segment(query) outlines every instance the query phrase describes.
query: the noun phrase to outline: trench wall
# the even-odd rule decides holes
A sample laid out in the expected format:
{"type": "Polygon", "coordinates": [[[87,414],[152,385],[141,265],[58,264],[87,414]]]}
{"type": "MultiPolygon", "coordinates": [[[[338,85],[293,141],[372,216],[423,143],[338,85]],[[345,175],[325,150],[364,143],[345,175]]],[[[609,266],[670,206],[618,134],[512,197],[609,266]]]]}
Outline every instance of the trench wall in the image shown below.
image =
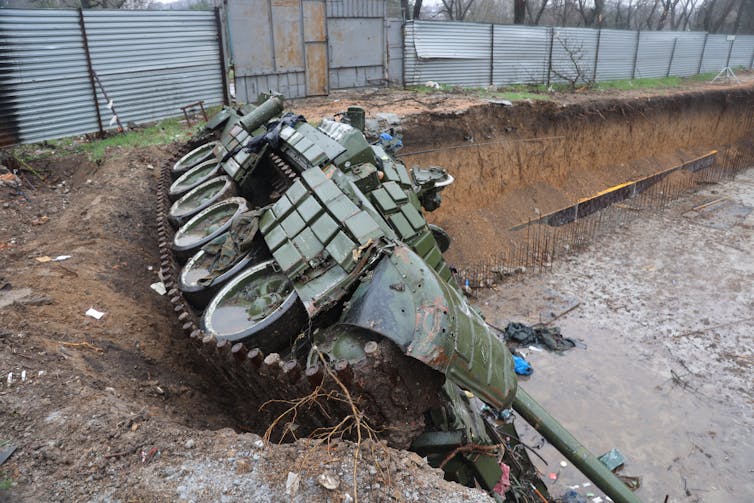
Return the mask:
{"type": "MultiPolygon", "coordinates": [[[[712,171],[720,175],[752,160],[748,149],[739,145],[754,137],[754,89],[729,91],[719,90],[627,101],[610,100],[567,106],[545,103],[524,104],[511,107],[495,105],[478,106],[460,114],[434,114],[416,118],[406,125],[404,141],[412,150],[400,153],[407,165],[438,165],[448,169],[457,181],[443,193],[443,205],[429,219],[446,228],[455,240],[448,257],[459,265],[501,262],[499,257],[511,244],[525,239],[521,233],[512,233],[510,228],[568,206],[615,185],[640,179],[706,154],[714,148],[720,151],[712,171]],[[726,157],[728,146],[739,144],[735,155],[726,157]]],[[[696,182],[688,179],[689,188],[696,182]]]]}

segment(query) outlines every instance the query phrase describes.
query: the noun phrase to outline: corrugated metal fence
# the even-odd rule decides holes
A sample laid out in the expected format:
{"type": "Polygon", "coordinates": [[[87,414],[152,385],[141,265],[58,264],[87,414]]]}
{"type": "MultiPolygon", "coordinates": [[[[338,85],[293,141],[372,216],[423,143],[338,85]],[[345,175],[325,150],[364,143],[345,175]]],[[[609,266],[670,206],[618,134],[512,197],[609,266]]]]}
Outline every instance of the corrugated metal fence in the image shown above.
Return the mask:
{"type": "Polygon", "coordinates": [[[406,23],[404,47],[405,85],[420,85],[428,81],[470,87],[523,83],[528,84],[575,81],[583,82],[652,77],[687,76],[709,72],[718,72],[726,66],[751,68],[754,61],[754,36],[709,35],[703,32],[631,31],[601,29],[532,27],[451,22],[429,22],[416,21],[406,23]]]}
{"type": "Polygon", "coordinates": [[[111,99],[122,123],[147,121],[182,114],[180,107],[202,99],[207,107],[224,101],[223,68],[216,13],[211,11],[58,10],[46,9],[25,10],[3,9],[0,16],[0,146],[37,141],[99,131],[115,125],[111,123],[112,114],[94,75],[89,72],[90,67],[111,99]]]}

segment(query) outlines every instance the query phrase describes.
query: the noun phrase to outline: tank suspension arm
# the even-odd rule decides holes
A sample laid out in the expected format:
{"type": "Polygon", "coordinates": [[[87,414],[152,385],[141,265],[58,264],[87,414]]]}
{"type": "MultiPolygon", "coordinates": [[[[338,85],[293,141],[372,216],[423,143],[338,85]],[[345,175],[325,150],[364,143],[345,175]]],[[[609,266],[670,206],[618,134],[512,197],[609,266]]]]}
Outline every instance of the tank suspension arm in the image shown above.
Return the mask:
{"type": "Polygon", "coordinates": [[[513,403],[513,408],[535,429],[589,479],[616,503],[641,503],[640,499],[601,462],[538,403],[519,385],[516,392],[513,403]]]}

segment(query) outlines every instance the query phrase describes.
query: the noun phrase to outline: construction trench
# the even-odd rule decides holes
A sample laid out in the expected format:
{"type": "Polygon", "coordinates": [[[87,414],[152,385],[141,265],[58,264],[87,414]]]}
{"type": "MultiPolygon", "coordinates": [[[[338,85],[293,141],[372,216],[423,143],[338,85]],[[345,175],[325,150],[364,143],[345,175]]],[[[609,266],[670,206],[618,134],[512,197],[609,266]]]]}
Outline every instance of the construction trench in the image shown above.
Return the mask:
{"type": "MultiPolygon", "coordinates": [[[[562,106],[554,103],[476,104],[464,110],[407,115],[399,126],[405,148],[397,154],[408,165],[446,167],[456,181],[442,192],[442,206],[426,218],[445,229],[453,240],[444,257],[453,265],[472,302],[497,327],[513,321],[552,322],[587,347],[558,355],[524,348],[536,372],[519,383],[597,455],[616,447],[628,458],[623,473],[643,479],[636,495],[644,501],[752,501],[752,440],[751,315],[752,299],[751,232],[751,167],[754,163],[754,91],[738,88],[627,100],[598,100],[562,106]],[[714,274],[705,274],[708,264],[714,264],[714,274]]],[[[223,370],[215,367],[216,357],[232,357],[229,347],[206,346],[191,357],[175,343],[194,331],[186,316],[169,322],[183,311],[151,293],[122,295],[157,274],[131,270],[134,263],[154,264],[159,258],[136,259],[126,243],[116,251],[110,242],[120,238],[148,249],[154,246],[155,224],[123,231],[110,215],[127,205],[151,220],[155,184],[145,178],[124,193],[121,173],[158,158],[168,163],[171,151],[156,154],[153,148],[124,162],[81,168],[70,179],[86,205],[71,208],[69,222],[94,210],[93,222],[103,221],[102,233],[77,239],[91,238],[91,263],[104,256],[98,278],[107,278],[107,288],[65,272],[66,291],[57,290],[53,281],[41,290],[55,298],[56,306],[10,310],[9,325],[20,331],[45,333],[44,319],[53,319],[72,289],[111,303],[103,328],[86,327],[89,342],[105,348],[106,366],[89,354],[64,361],[97,381],[96,390],[112,386],[128,402],[143,403],[140,394],[130,398],[118,378],[134,375],[142,357],[148,361],[149,381],[159,378],[161,388],[172,389],[171,378],[204,379],[210,391],[185,394],[170,392],[145,399],[154,419],[123,435],[123,439],[149,432],[163,419],[183,425],[177,433],[165,428],[155,435],[163,444],[159,466],[180,466],[179,478],[156,479],[148,472],[154,466],[119,456],[129,449],[115,446],[111,460],[127,470],[107,475],[138,480],[129,496],[170,500],[196,486],[197,470],[238,469],[239,457],[213,447],[214,443],[243,453],[244,437],[219,428],[264,435],[277,408],[252,415],[248,403],[260,405],[266,397],[251,393],[240,407],[235,393],[223,393],[223,370]],[[191,469],[170,457],[181,450],[186,435],[196,438],[202,463],[191,469]],[[125,335],[137,344],[134,354],[117,349],[125,335]],[[213,420],[193,413],[199,405],[213,420]],[[104,207],[87,211],[93,200],[104,207]],[[153,362],[165,362],[161,372],[153,362]]],[[[549,445],[541,446],[539,434],[517,421],[525,442],[543,455],[547,465],[533,457],[554,497],[574,487],[591,501],[603,495],[549,445]]],[[[58,237],[49,226],[32,228],[25,253],[29,254],[58,240],[76,250],[75,236],[64,227],[58,237]]],[[[244,498],[247,482],[229,486],[221,479],[200,487],[204,499],[244,498]]],[[[271,501],[285,500],[285,472],[298,471],[277,460],[263,493],[271,501]]],[[[4,273],[16,283],[35,285],[49,280],[39,270],[20,265],[18,272],[4,273]]],[[[333,496],[315,482],[305,484],[298,496],[315,502],[333,496]]],[[[66,313],[65,323],[55,323],[60,334],[76,333],[77,317],[66,313]]],[[[439,499],[436,488],[401,498],[415,501],[439,499]]],[[[368,486],[360,489],[360,500],[369,501],[385,495],[368,486]]],[[[19,471],[54,470],[47,464],[31,461],[19,471]]],[[[40,431],[59,427],[44,410],[40,431]]],[[[49,499],[43,488],[26,488],[32,499],[49,499]]],[[[97,485],[64,492],[79,499],[97,485]]],[[[316,121],[303,102],[290,107],[316,121]]],[[[12,432],[28,425],[6,418],[12,432]]],[[[350,491],[347,469],[338,491],[350,491]]],[[[316,467],[302,476],[317,479],[316,467]]],[[[280,448],[294,459],[290,446],[280,448]]],[[[77,270],[75,258],[66,267],[77,270]]]]}

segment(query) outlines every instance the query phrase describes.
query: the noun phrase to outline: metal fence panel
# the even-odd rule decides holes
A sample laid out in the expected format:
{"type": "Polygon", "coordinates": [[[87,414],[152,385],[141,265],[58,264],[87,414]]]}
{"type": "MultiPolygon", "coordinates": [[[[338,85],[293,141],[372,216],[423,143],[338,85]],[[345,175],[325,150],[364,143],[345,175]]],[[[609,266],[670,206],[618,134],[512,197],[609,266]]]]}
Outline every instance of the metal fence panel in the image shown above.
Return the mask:
{"type": "MultiPolygon", "coordinates": [[[[131,11],[92,10],[82,12],[92,68],[111,99],[122,123],[147,121],[181,114],[180,106],[202,99],[207,106],[223,102],[223,82],[215,14],[207,11],[131,11]]],[[[0,15],[0,37],[5,63],[0,65],[0,145],[31,142],[98,131],[99,127],[96,111],[98,108],[104,128],[108,127],[112,114],[98,86],[96,103],[89,72],[79,12],[75,10],[6,10],[0,15]]]]}
{"type": "Polygon", "coordinates": [[[548,68],[550,29],[542,27],[527,27],[494,25],[494,41],[493,52],[494,56],[493,77],[493,84],[500,85],[515,83],[540,83],[545,81],[548,68]]]}
{"type": "Polygon", "coordinates": [[[702,50],[705,43],[706,34],[703,32],[673,32],[678,41],[676,45],[671,68],[671,75],[685,77],[694,75],[698,73],[702,50]]]}
{"type": "Polygon", "coordinates": [[[470,87],[490,85],[491,69],[491,25],[450,22],[424,22],[414,21],[411,33],[411,41],[406,40],[406,59],[408,64],[410,59],[415,61],[411,79],[407,84],[422,84],[427,81],[436,81],[443,84],[457,85],[470,87]]]}
{"type": "Polygon", "coordinates": [[[403,76],[404,53],[403,44],[403,25],[404,23],[402,19],[388,19],[387,24],[387,50],[388,78],[389,82],[394,85],[402,85],[404,81],[403,76]]]}
{"type": "Polygon", "coordinates": [[[0,69],[0,145],[31,142],[52,138],[85,133],[97,130],[98,126],[80,30],[78,13],[74,11],[48,10],[20,10],[4,9],[0,18],[0,46],[2,50],[0,69]]]}
{"type": "MultiPolygon", "coordinates": [[[[84,16],[93,69],[99,76],[108,94],[114,101],[121,122],[142,122],[180,114],[180,107],[202,99],[206,105],[220,104],[223,100],[223,85],[217,29],[213,11],[133,11],[85,10],[84,16]]],[[[104,100],[100,100],[100,113],[104,119],[111,116],[104,100]]]]}
{"type": "Polygon", "coordinates": [[[386,14],[386,2],[383,0],[327,0],[327,14],[328,18],[384,18],[386,14]]]}
{"type": "Polygon", "coordinates": [[[671,63],[671,55],[674,56],[673,48],[675,44],[677,50],[676,34],[672,32],[654,31],[640,31],[635,78],[652,78],[665,77],[668,75],[671,63]]]}
{"type": "Polygon", "coordinates": [[[270,3],[266,1],[260,2],[252,0],[234,0],[227,3],[226,20],[236,77],[242,77],[273,74],[277,73],[275,67],[272,32],[269,27],[271,15],[271,8],[270,3]]]}
{"type": "Polygon", "coordinates": [[[701,69],[701,73],[713,73],[718,72],[723,69],[726,65],[727,58],[731,43],[726,35],[709,35],[707,41],[703,57],[701,69]]]}
{"type": "Polygon", "coordinates": [[[594,67],[598,34],[597,30],[578,28],[566,28],[558,27],[553,30],[552,57],[550,81],[555,82],[573,81],[580,83],[591,81],[594,76],[594,67]]]}
{"type": "Polygon", "coordinates": [[[754,35],[737,35],[733,45],[729,65],[733,69],[740,67],[750,68],[754,59],[754,35]]]}
{"type": "Polygon", "coordinates": [[[597,64],[596,81],[603,81],[627,79],[632,78],[634,56],[637,38],[637,33],[632,31],[603,29],[600,35],[600,44],[597,64]]]}

